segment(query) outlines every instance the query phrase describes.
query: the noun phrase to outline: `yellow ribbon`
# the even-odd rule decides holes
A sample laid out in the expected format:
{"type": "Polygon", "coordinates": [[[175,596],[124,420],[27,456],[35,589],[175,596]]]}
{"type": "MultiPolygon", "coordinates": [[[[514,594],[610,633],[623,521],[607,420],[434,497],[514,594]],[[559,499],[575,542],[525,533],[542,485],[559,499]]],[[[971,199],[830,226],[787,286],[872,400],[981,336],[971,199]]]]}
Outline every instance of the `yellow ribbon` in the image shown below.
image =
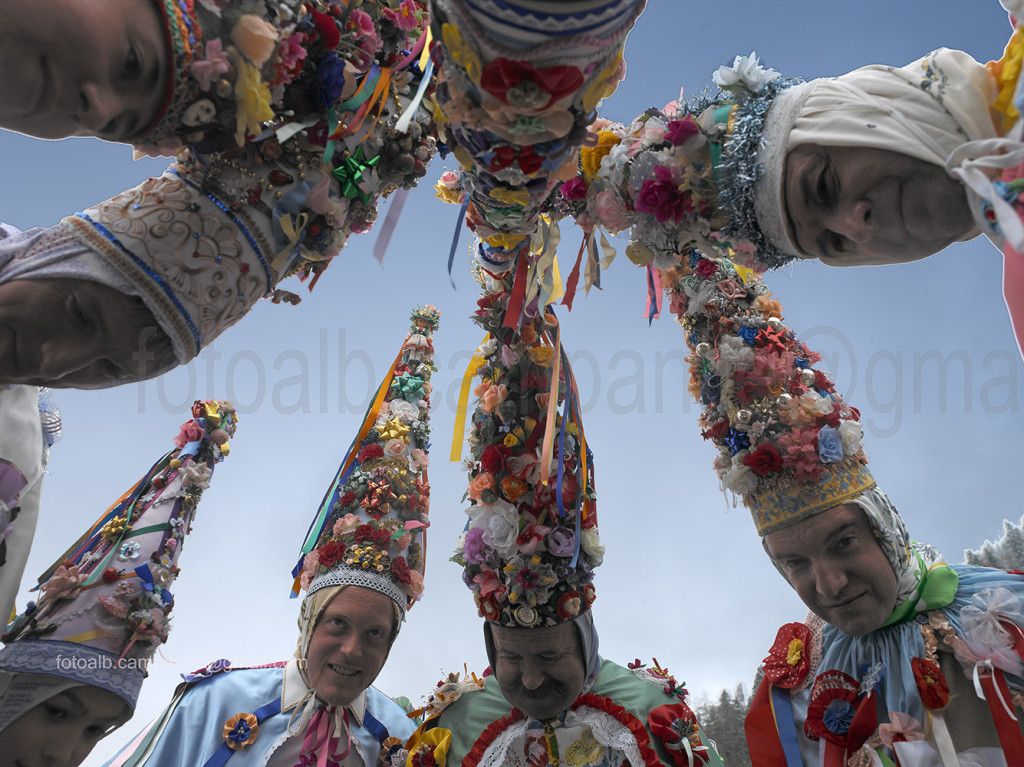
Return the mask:
{"type": "Polygon", "coordinates": [[[284,265],[295,246],[299,243],[305,228],[310,222],[310,217],[307,212],[303,212],[293,221],[291,214],[282,215],[278,222],[289,242],[274,258],[271,265],[272,269],[279,272],[284,265]]]}
{"type": "Polygon", "coordinates": [[[421,72],[425,71],[425,67],[431,53],[432,31],[431,27],[428,26],[426,33],[426,39],[418,62],[418,66],[421,72]]]}
{"type": "Polygon", "coordinates": [[[596,227],[594,232],[592,232],[587,245],[589,255],[584,273],[584,291],[588,294],[597,276],[598,270],[604,270],[608,268],[618,253],[610,244],[603,229],[596,227]],[[603,256],[599,261],[596,257],[597,249],[596,238],[600,233],[600,245],[603,256]]]}
{"type": "MultiPolygon", "coordinates": [[[[473,355],[464,375],[456,411],[456,417],[453,431],[452,446],[450,454],[450,462],[461,462],[462,454],[462,447],[465,436],[465,425],[469,394],[473,379],[481,367],[486,364],[486,360],[480,355],[473,355]]],[[[484,343],[490,337],[489,333],[484,339],[484,343]]]]}
{"type": "Polygon", "coordinates": [[[64,642],[82,643],[107,636],[107,632],[98,629],[86,632],[63,639],[64,642]]]}

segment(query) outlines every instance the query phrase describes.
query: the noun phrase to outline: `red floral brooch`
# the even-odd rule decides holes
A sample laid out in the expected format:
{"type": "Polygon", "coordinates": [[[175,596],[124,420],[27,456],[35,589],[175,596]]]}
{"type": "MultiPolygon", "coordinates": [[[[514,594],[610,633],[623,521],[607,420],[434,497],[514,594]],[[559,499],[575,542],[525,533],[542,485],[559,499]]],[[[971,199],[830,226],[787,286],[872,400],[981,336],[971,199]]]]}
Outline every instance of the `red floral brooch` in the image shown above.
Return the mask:
{"type": "Polygon", "coordinates": [[[804,623],[794,622],[783,625],[779,630],[776,639],[763,663],[764,674],[771,684],[781,688],[792,689],[801,683],[810,670],[810,660],[809,655],[812,638],[810,629],[804,623]]]}

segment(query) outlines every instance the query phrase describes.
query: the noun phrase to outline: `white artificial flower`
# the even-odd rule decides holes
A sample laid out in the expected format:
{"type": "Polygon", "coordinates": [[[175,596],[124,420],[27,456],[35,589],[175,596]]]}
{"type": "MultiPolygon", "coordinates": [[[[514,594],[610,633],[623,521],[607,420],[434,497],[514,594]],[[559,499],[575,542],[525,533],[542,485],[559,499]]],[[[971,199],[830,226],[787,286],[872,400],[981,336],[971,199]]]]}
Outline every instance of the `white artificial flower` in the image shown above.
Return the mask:
{"type": "Polygon", "coordinates": [[[605,552],[605,547],[600,541],[598,530],[595,528],[590,528],[582,531],[581,536],[581,547],[590,559],[593,567],[597,567],[602,564],[605,552]]]}
{"type": "Polygon", "coordinates": [[[714,82],[722,89],[745,89],[756,94],[761,92],[766,84],[780,78],[780,73],[773,69],[767,69],[761,66],[755,51],[748,56],[737,56],[731,67],[720,67],[713,75],[714,82]]]}
{"type": "Polygon", "coordinates": [[[840,438],[843,450],[846,455],[854,455],[861,451],[863,430],[860,424],[852,421],[842,421],[838,428],[840,438]]]}
{"type": "Polygon", "coordinates": [[[718,356],[715,362],[716,373],[724,377],[729,376],[737,369],[752,369],[755,354],[753,347],[738,336],[725,335],[719,338],[718,349],[718,356]]]}
{"type": "Polygon", "coordinates": [[[747,495],[751,493],[756,489],[757,483],[757,478],[753,471],[740,461],[734,460],[732,466],[723,478],[723,484],[729,490],[740,495],[747,495]]]}
{"type": "Polygon", "coordinates": [[[470,529],[481,527],[489,534],[489,544],[503,559],[509,559],[518,552],[518,546],[516,542],[519,532],[519,514],[515,505],[499,499],[494,504],[477,504],[470,507],[467,512],[471,519],[470,529]]]}

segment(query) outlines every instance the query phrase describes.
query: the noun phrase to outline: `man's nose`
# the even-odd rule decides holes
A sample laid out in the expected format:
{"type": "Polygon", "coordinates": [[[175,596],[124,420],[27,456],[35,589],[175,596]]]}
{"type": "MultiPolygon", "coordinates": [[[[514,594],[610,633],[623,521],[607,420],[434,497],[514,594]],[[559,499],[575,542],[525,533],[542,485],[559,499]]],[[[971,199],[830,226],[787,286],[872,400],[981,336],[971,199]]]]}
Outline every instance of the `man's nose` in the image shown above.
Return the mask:
{"type": "Polygon", "coordinates": [[[849,581],[843,568],[828,562],[814,565],[815,584],[818,594],[827,600],[832,600],[839,596],[849,581]]]}
{"type": "Polygon", "coordinates": [[[528,661],[523,661],[520,668],[522,685],[527,689],[532,690],[538,689],[544,684],[546,677],[539,665],[528,661]]]}
{"type": "Polygon", "coordinates": [[[88,339],[64,334],[56,334],[42,344],[39,369],[40,377],[51,380],[56,381],[70,374],[83,369],[94,363],[103,356],[97,352],[95,343],[89,343],[88,339]]]}
{"type": "Polygon", "coordinates": [[[866,200],[861,200],[838,207],[830,217],[831,219],[828,223],[829,228],[853,242],[860,244],[868,241],[874,235],[874,216],[871,202],[866,200]]]}
{"type": "Polygon", "coordinates": [[[91,134],[97,135],[115,132],[117,118],[124,110],[123,98],[114,90],[92,80],[87,80],[79,84],[78,88],[76,110],[75,114],[77,122],[91,134]]]}

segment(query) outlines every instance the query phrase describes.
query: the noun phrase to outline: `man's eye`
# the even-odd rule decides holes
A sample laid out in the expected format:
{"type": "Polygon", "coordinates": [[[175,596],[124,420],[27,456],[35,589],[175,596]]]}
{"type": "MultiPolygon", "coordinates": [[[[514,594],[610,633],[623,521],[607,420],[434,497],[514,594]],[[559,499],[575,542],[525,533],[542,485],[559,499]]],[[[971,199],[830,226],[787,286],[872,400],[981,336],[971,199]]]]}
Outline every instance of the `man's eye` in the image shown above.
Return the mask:
{"type": "Polygon", "coordinates": [[[68,712],[58,706],[51,704],[44,704],[44,711],[46,715],[51,721],[60,722],[66,720],[68,716],[68,712]]]}
{"type": "Polygon", "coordinates": [[[134,44],[130,43],[123,63],[122,76],[125,80],[133,80],[141,74],[142,68],[141,59],[134,44]]]}
{"type": "Polygon", "coordinates": [[[829,237],[829,245],[832,255],[840,255],[844,253],[846,249],[846,238],[835,232],[830,232],[829,237]]]}

